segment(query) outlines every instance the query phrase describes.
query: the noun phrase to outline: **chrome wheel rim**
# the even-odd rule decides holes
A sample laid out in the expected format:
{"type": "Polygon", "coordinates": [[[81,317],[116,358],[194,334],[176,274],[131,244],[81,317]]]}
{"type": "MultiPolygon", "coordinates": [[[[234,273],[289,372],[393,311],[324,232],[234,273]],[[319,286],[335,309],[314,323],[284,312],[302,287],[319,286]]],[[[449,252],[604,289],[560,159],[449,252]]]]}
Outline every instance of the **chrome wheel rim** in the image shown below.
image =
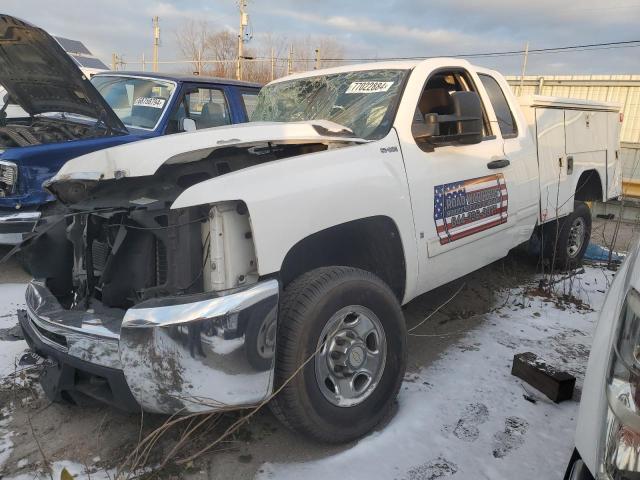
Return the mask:
{"type": "Polygon", "coordinates": [[[317,385],[325,398],[334,405],[341,407],[349,407],[362,403],[376,388],[384,370],[387,346],[384,330],[378,317],[368,308],[356,304],[341,309],[332,316],[323,329],[317,345],[318,351],[315,360],[315,369],[317,385]]]}
{"type": "Polygon", "coordinates": [[[276,321],[275,310],[271,310],[260,327],[257,339],[257,349],[259,356],[265,359],[272,359],[275,351],[276,337],[276,321]]]}
{"type": "Polygon", "coordinates": [[[578,255],[584,243],[585,239],[586,226],[583,218],[579,217],[572,222],[570,230],[567,248],[567,252],[569,257],[574,258],[578,255]]]}

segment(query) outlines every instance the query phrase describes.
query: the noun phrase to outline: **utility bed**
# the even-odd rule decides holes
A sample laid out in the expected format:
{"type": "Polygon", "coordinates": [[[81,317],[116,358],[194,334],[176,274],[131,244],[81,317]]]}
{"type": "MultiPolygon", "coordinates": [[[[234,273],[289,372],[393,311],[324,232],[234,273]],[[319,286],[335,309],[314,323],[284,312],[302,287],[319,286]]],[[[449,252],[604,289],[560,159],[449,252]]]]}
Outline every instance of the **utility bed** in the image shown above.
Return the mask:
{"type": "Polygon", "coordinates": [[[544,223],[566,215],[573,210],[573,198],[578,192],[578,188],[600,190],[591,194],[604,200],[621,195],[622,166],[619,160],[619,135],[622,118],[619,105],[614,103],[548,96],[535,95],[520,98],[520,104],[537,144],[541,198],[540,221],[544,223]],[[607,189],[603,192],[599,179],[587,177],[581,180],[580,175],[574,175],[574,171],[578,172],[596,169],[607,189]]]}

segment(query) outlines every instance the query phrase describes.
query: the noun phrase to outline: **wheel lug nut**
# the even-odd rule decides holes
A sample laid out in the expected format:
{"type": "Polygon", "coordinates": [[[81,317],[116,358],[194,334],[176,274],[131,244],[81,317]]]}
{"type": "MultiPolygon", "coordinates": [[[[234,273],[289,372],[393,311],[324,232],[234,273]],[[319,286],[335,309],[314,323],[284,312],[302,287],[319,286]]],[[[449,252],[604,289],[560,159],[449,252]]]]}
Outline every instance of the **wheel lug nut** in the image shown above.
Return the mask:
{"type": "Polygon", "coordinates": [[[332,351],[331,354],[330,353],[332,359],[336,360],[340,358],[341,356],[340,352],[334,351],[332,351]]]}
{"type": "Polygon", "coordinates": [[[333,369],[335,373],[341,373],[343,371],[344,367],[341,365],[335,365],[333,369]]]}

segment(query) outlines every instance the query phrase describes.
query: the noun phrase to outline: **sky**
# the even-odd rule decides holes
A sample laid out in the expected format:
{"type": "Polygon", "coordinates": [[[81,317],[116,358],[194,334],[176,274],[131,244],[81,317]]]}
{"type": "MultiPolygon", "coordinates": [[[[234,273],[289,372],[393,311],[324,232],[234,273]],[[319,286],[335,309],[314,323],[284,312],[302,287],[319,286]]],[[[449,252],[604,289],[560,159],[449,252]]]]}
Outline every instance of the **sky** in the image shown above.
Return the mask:
{"type": "MultiPolygon", "coordinates": [[[[531,49],[619,41],[640,40],[640,0],[612,0],[607,3],[594,0],[532,0],[526,1],[487,0],[477,1],[443,0],[389,0],[382,2],[355,0],[248,0],[252,39],[248,45],[256,47],[265,35],[275,35],[295,41],[310,36],[330,36],[343,46],[347,58],[374,58],[416,56],[438,56],[503,51],[522,50],[528,41],[531,49]]],[[[122,54],[127,61],[139,60],[144,52],[147,59],[152,57],[152,15],[160,16],[161,37],[160,60],[175,60],[181,57],[175,38],[176,32],[190,20],[205,20],[212,29],[236,31],[239,20],[237,0],[183,0],[179,1],[127,0],[90,1],[82,0],[2,0],[0,12],[17,16],[41,27],[53,34],[83,41],[89,49],[106,63],[110,65],[112,52],[122,54]]],[[[640,73],[640,47],[530,56],[527,65],[527,74],[581,74],[640,73]]],[[[474,63],[497,69],[506,74],[520,74],[523,60],[521,55],[508,57],[473,59],[474,63]]]]}

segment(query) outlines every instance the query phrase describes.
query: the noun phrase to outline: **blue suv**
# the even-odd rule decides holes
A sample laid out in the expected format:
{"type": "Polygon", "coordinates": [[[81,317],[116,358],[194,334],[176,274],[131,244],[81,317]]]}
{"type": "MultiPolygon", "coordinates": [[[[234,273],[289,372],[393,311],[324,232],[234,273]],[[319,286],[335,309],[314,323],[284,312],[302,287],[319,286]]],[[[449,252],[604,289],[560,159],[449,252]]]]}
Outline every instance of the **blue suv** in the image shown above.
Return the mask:
{"type": "Polygon", "coordinates": [[[142,72],[106,72],[95,75],[89,80],[57,42],[42,29],[10,16],[0,14],[0,88],[6,90],[5,98],[0,97],[0,244],[19,244],[25,234],[31,232],[45,209],[50,208],[53,197],[41,187],[43,182],[50,178],[70,159],[97,150],[161,135],[238,123],[247,122],[260,88],[258,84],[215,78],[142,72]]]}

